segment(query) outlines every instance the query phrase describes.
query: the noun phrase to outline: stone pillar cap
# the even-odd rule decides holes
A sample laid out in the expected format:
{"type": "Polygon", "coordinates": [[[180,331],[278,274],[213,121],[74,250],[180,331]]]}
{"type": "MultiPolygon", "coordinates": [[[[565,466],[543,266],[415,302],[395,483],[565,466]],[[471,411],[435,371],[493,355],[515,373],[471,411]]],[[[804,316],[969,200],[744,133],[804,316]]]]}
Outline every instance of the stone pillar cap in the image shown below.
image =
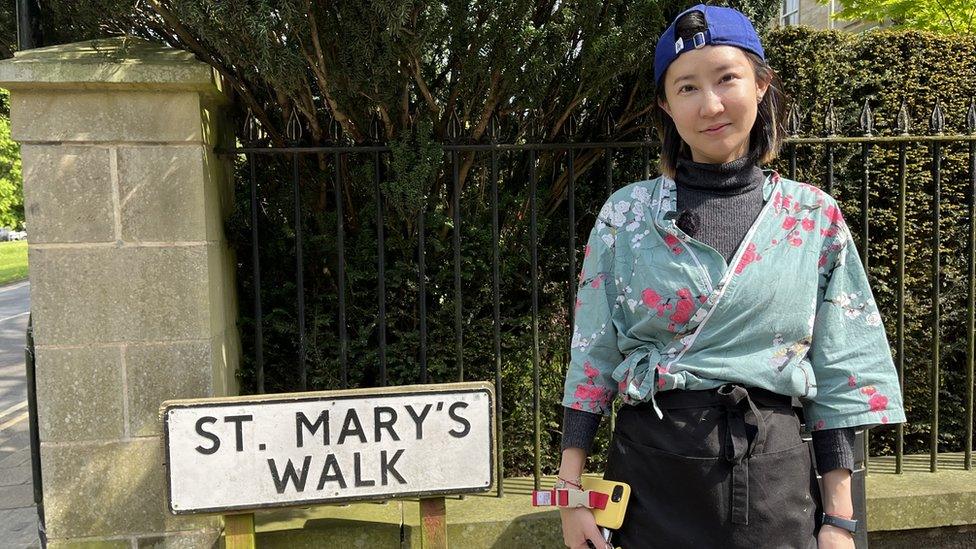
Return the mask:
{"type": "Polygon", "coordinates": [[[0,87],[8,89],[84,89],[150,91],[193,91],[223,96],[220,76],[211,66],[196,59],[192,53],[142,39],[130,37],[113,37],[33,49],[17,52],[13,58],[0,61],[0,87]]]}

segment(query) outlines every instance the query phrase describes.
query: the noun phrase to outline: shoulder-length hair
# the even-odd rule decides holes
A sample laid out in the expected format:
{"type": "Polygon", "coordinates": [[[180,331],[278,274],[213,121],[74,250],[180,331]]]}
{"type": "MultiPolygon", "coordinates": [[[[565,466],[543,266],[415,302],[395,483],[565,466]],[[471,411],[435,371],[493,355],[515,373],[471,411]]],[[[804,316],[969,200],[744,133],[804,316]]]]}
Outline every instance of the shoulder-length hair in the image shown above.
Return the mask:
{"type": "MultiPolygon", "coordinates": [[[[787,98],[783,90],[780,78],[767,62],[751,52],[743,50],[753,67],[757,81],[768,80],[770,84],[758,106],[756,120],[750,133],[749,155],[757,159],[757,163],[764,164],[770,162],[778,156],[785,134],[786,103],[787,98]]],[[[652,117],[661,140],[660,163],[660,171],[668,177],[674,178],[679,157],[690,158],[691,154],[687,144],[680,136],[672,119],[660,106],[660,102],[666,102],[665,87],[657,83],[656,98],[652,117]]],[[[707,29],[703,16],[699,11],[692,11],[676,22],[676,35],[685,40],[691,40],[696,33],[707,29]]]]}

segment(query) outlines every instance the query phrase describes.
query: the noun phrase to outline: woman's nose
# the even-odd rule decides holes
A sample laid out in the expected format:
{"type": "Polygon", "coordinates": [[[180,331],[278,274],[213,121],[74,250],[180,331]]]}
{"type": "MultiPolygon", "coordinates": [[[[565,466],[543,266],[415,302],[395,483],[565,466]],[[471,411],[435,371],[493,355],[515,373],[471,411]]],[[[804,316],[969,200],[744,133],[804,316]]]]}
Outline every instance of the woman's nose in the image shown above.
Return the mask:
{"type": "Polygon", "coordinates": [[[701,107],[701,117],[711,117],[722,112],[724,109],[724,105],[720,95],[711,91],[706,91],[703,95],[703,103],[701,107]]]}

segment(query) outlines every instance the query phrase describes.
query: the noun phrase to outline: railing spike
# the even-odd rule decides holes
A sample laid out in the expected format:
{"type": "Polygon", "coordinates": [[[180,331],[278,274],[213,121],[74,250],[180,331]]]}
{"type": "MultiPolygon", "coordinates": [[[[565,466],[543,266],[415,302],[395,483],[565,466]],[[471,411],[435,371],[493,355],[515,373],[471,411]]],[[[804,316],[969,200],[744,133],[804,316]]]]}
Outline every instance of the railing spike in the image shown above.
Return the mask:
{"type": "Polygon", "coordinates": [[[941,101],[938,96],[930,118],[930,132],[940,135],[944,132],[945,126],[945,119],[942,107],[941,106],[941,101]]]}
{"type": "Polygon", "coordinates": [[[383,129],[378,112],[374,112],[372,115],[369,128],[369,136],[373,143],[380,143],[383,138],[383,129]]]}
{"type": "Polygon", "coordinates": [[[908,110],[907,101],[905,97],[902,98],[896,121],[896,131],[902,135],[909,135],[911,126],[911,119],[908,110]]]}
{"type": "Polygon", "coordinates": [[[248,109],[248,114],[245,121],[244,128],[244,133],[248,146],[254,146],[262,138],[262,132],[260,124],[250,109],[248,109]]]}
{"type": "Polygon", "coordinates": [[[612,136],[615,130],[615,122],[611,113],[608,109],[605,113],[603,119],[601,126],[602,126],[603,135],[608,138],[612,136]]]}
{"type": "Polygon", "coordinates": [[[449,117],[447,131],[447,135],[451,141],[455,141],[460,137],[462,130],[462,125],[459,117],[456,108],[452,108],[451,113],[449,117]]]}
{"type": "Polygon", "coordinates": [[[489,120],[488,129],[488,137],[492,143],[497,143],[501,134],[501,122],[496,110],[492,114],[489,120]]]}
{"type": "Polygon", "coordinates": [[[827,108],[824,115],[824,132],[826,136],[835,136],[837,132],[837,120],[834,105],[834,99],[829,97],[827,108]]]}
{"type": "Polygon", "coordinates": [[[968,133],[972,134],[976,132],[976,96],[971,96],[970,100],[967,114],[966,119],[966,125],[968,133]]]}
{"type": "Polygon", "coordinates": [[[860,114],[859,121],[860,129],[865,136],[872,136],[874,128],[873,112],[870,106],[870,99],[865,99],[865,101],[860,114]]]}
{"type": "Polygon", "coordinates": [[[576,114],[576,109],[574,108],[571,112],[564,125],[564,131],[567,138],[571,141],[575,138],[577,132],[578,122],[578,118],[576,114]]]}
{"type": "Polygon", "coordinates": [[[791,106],[787,118],[787,134],[793,137],[797,137],[800,132],[800,115],[798,105],[794,102],[791,106]]]}
{"type": "Polygon", "coordinates": [[[298,115],[298,108],[293,108],[286,127],[286,137],[293,146],[298,144],[302,138],[302,126],[301,121],[298,115]]]}

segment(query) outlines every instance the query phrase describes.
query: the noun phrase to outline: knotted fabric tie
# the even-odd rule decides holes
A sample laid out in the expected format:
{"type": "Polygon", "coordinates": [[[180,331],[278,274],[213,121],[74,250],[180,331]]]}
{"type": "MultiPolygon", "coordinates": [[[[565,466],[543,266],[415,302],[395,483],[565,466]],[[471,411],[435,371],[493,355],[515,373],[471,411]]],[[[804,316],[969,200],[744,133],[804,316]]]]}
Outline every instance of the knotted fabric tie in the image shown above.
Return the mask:
{"type": "Polygon", "coordinates": [[[649,343],[637,348],[626,357],[624,361],[619,364],[612,373],[612,378],[618,382],[627,381],[625,392],[626,396],[633,401],[639,402],[650,401],[659,419],[663,419],[663,413],[657,404],[654,396],[657,392],[659,373],[657,368],[661,361],[661,351],[656,345],[649,343]]]}

